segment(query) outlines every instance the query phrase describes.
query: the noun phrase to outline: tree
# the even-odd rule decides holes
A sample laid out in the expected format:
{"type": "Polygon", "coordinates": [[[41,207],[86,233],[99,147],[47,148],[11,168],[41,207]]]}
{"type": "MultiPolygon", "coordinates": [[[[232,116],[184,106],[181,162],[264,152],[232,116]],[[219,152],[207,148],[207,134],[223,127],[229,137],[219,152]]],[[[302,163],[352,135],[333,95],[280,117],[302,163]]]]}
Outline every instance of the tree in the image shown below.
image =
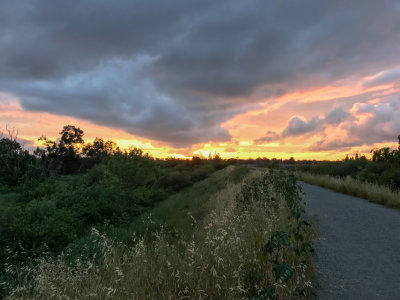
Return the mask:
{"type": "Polygon", "coordinates": [[[116,143],[110,140],[105,141],[101,138],[96,137],[93,142],[86,145],[83,149],[83,154],[86,156],[96,160],[101,161],[101,159],[114,153],[119,150],[117,149],[116,143]]]}
{"type": "Polygon", "coordinates": [[[72,146],[78,144],[83,144],[84,142],[83,138],[84,132],[78,127],[73,126],[75,125],[68,125],[64,126],[62,131],[60,132],[61,136],[60,145],[61,143],[64,145],[68,146],[72,146]]]}
{"type": "Polygon", "coordinates": [[[79,169],[81,164],[80,159],[80,150],[78,146],[84,144],[83,136],[84,132],[80,128],[73,125],[66,125],[60,133],[61,135],[59,146],[59,154],[61,161],[61,170],[63,174],[71,174],[76,173],[79,169]]]}
{"type": "Polygon", "coordinates": [[[65,125],[60,133],[61,137],[59,143],[55,141],[51,140],[44,136],[40,137],[38,140],[43,142],[44,149],[37,148],[34,152],[36,156],[40,157],[42,163],[50,175],[51,173],[60,174],[71,174],[75,173],[80,169],[81,163],[81,156],[80,149],[84,142],[83,138],[84,132],[80,128],[73,125],[65,125]]]}
{"type": "Polygon", "coordinates": [[[400,152],[400,135],[398,135],[398,149],[400,152]]]}
{"type": "Polygon", "coordinates": [[[15,186],[23,183],[26,178],[34,176],[39,176],[39,171],[36,167],[35,158],[34,156],[30,155],[28,151],[23,149],[17,139],[18,131],[17,133],[14,129],[10,130],[7,126],[8,137],[4,137],[0,132],[0,185],[15,186]]]}

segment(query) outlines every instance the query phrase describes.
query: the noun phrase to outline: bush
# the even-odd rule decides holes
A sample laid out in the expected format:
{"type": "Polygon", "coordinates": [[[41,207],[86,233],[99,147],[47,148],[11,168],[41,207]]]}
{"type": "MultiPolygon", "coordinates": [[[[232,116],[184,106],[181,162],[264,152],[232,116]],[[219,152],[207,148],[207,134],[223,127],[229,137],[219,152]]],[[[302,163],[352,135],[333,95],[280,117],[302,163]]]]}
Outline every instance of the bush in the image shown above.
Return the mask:
{"type": "Polygon", "coordinates": [[[12,187],[23,184],[27,180],[34,178],[40,178],[41,174],[41,170],[36,164],[36,160],[34,156],[29,154],[28,150],[23,150],[21,146],[15,139],[11,138],[0,138],[0,186],[8,186],[12,187]]]}
{"type": "Polygon", "coordinates": [[[177,191],[192,184],[192,182],[190,178],[189,172],[181,171],[173,171],[170,173],[168,173],[164,175],[159,179],[158,184],[161,187],[166,189],[170,189],[174,191],[177,191]]]}
{"type": "Polygon", "coordinates": [[[105,223],[118,224],[126,224],[134,217],[140,214],[158,201],[165,199],[169,194],[163,189],[157,186],[159,171],[155,161],[144,155],[140,151],[134,150],[127,153],[120,153],[109,157],[89,171],[88,173],[48,180],[40,183],[35,186],[34,182],[24,185],[29,190],[23,190],[22,196],[18,202],[15,201],[0,211],[0,248],[8,246],[16,248],[21,244],[27,251],[34,254],[41,253],[46,245],[50,251],[57,252],[61,251],[70,243],[86,233],[91,226],[101,226],[105,223]]]}
{"type": "Polygon", "coordinates": [[[234,198],[241,186],[231,184],[213,198],[215,210],[207,214],[204,219],[193,220],[193,233],[185,236],[160,229],[149,237],[133,237],[133,245],[129,247],[114,241],[109,237],[94,230],[82,257],[72,248],[60,256],[41,259],[37,268],[34,268],[33,284],[29,285],[24,280],[10,291],[13,299],[51,298],[53,294],[61,298],[86,298],[93,297],[101,299],[174,299],[183,298],[194,299],[207,297],[211,299],[302,299],[310,297],[312,268],[311,267],[311,229],[305,223],[301,216],[293,215],[292,208],[301,206],[300,198],[285,199],[280,188],[270,184],[275,182],[290,185],[292,181],[280,178],[278,174],[263,175],[259,182],[268,185],[254,189],[261,191],[266,190],[275,200],[277,208],[273,213],[268,213],[255,204],[245,209],[238,209],[234,198]]]}
{"type": "Polygon", "coordinates": [[[191,179],[193,182],[197,182],[205,179],[211,175],[215,170],[215,169],[211,164],[207,164],[198,167],[194,169],[191,175],[191,179]]]}

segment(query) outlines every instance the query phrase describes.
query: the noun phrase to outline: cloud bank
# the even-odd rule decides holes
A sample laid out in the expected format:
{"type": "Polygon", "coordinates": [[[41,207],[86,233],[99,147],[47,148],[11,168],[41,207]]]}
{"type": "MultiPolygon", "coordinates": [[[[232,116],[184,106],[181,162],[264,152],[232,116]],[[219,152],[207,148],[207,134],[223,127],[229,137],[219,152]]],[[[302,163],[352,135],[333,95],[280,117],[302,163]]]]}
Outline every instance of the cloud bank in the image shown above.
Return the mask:
{"type": "MultiPolygon", "coordinates": [[[[4,0],[0,6],[0,92],[13,93],[25,109],[68,115],[84,119],[178,147],[185,147],[209,141],[229,141],[232,135],[220,125],[236,115],[253,108],[256,104],[299,89],[313,87],[360,76],[369,76],[390,68],[398,61],[400,50],[400,7],[397,1],[305,1],[233,1],[229,2],[177,0],[165,1],[119,1],[115,3],[103,0],[64,1],[42,0],[33,2],[4,0]]],[[[264,137],[265,141],[309,133],[347,118],[346,112],[337,110],[320,118],[305,119],[295,115],[283,131],[264,137]]],[[[372,86],[398,77],[398,70],[371,80],[368,84],[372,86]]],[[[362,135],[362,129],[347,128],[362,135]]],[[[380,130],[376,136],[386,137],[380,130]]]]}

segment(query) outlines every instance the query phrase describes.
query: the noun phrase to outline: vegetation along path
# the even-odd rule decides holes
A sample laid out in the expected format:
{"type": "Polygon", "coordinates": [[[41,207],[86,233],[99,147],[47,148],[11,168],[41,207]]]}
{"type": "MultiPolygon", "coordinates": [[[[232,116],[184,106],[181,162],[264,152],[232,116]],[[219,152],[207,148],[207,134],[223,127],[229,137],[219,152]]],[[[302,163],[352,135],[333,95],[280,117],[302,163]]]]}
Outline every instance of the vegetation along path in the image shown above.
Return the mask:
{"type": "Polygon", "coordinates": [[[318,215],[317,229],[320,236],[316,246],[315,264],[317,271],[319,286],[317,290],[318,299],[369,299],[400,299],[400,210],[387,208],[380,205],[368,202],[362,199],[342,194],[323,188],[303,183],[303,190],[306,195],[306,212],[311,215],[318,215]]]}

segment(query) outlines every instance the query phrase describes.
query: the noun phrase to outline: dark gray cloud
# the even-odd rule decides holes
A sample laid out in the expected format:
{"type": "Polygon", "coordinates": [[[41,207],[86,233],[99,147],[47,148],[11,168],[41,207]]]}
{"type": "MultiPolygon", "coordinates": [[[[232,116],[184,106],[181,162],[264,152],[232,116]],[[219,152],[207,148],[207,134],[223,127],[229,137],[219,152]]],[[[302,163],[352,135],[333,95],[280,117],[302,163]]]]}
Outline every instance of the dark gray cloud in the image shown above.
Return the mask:
{"type": "Polygon", "coordinates": [[[367,87],[371,87],[380,85],[384,84],[388,84],[392,83],[396,81],[400,81],[400,69],[391,69],[393,70],[385,71],[383,72],[374,78],[366,82],[365,85],[367,87]]]}
{"type": "MultiPolygon", "coordinates": [[[[163,1],[124,1],[112,2],[103,0],[65,1],[44,0],[40,1],[24,1],[2,0],[0,6],[0,91],[13,93],[25,108],[81,117],[96,123],[123,129],[131,133],[167,143],[179,147],[212,140],[230,140],[229,134],[220,124],[238,113],[250,109],[260,98],[271,97],[304,87],[310,87],[350,77],[371,75],[399,63],[400,43],[400,8],[396,0],[372,1],[272,1],[259,0],[226,2],[206,0],[202,1],[179,0],[163,1]]],[[[290,135],[312,130],[319,121],[295,119],[285,134],[290,135]]],[[[341,117],[333,114],[332,119],[341,117]]]]}
{"type": "Polygon", "coordinates": [[[293,116],[289,121],[287,126],[283,132],[282,131],[281,137],[284,138],[290,136],[297,136],[314,131],[321,123],[321,122],[320,118],[316,117],[314,117],[307,121],[300,117],[296,116],[293,116]]]}
{"type": "Polygon", "coordinates": [[[278,133],[273,131],[268,130],[270,131],[267,131],[266,135],[254,141],[255,144],[259,144],[268,143],[281,139],[282,135],[278,133]]]}
{"type": "Polygon", "coordinates": [[[326,115],[323,121],[325,124],[332,125],[337,125],[341,123],[348,118],[350,114],[346,111],[343,109],[338,107],[334,109],[326,115]]]}

